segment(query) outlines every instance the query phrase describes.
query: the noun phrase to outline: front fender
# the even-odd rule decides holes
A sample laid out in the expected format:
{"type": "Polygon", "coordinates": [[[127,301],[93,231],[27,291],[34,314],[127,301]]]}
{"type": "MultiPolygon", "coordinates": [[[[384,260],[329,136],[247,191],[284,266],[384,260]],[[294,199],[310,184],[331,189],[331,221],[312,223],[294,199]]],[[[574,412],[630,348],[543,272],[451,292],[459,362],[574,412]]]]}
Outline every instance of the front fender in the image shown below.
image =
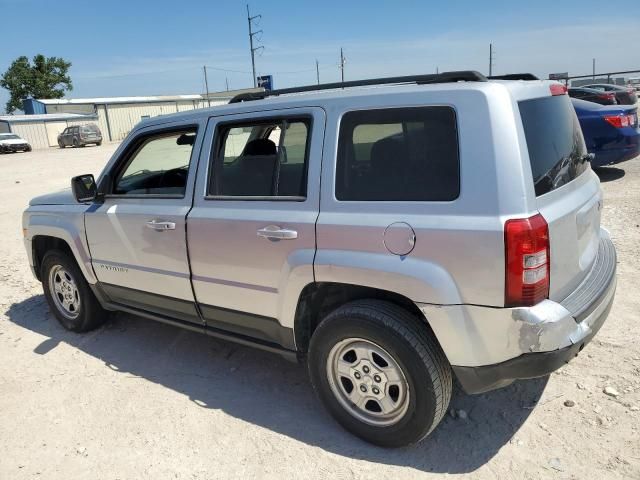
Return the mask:
{"type": "Polygon", "coordinates": [[[39,236],[47,236],[61,239],[67,243],[79,267],[88,283],[93,284],[98,283],[91,265],[91,260],[84,230],[84,213],[87,205],[59,205],[33,206],[26,210],[23,216],[23,226],[26,230],[25,243],[31,266],[34,267],[35,262],[31,251],[33,239],[39,236]]]}
{"type": "Polygon", "coordinates": [[[446,270],[437,264],[419,258],[408,256],[398,256],[386,253],[361,252],[338,250],[318,250],[316,256],[314,264],[315,278],[317,282],[334,282],[365,286],[393,292],[404,296],[417,303],[426,303],[443,305],[448,304],[462,304],[459,291],[453,279],[446,270]]]}

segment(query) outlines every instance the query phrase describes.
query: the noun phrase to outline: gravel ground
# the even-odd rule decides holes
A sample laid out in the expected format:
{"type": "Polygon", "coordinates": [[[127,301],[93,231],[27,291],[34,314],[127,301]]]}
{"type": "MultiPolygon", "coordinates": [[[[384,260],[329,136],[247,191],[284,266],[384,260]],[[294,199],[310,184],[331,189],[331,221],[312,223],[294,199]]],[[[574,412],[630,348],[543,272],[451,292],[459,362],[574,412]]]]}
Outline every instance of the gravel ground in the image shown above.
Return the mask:
{"type": "Polygon", "coordinates": [[[0,478],[191,479],[220,478],[434,478],[443,474],[482,479],[525,479],[640,478],[640,351],[637,325],[640,308],[640,158],[600,172],[605,193],[604,225],[610,229],[619,254],[618,292],[610,317],[594,341],[572,363],[547,378],[521,382],[489,394],[470,396],[455,392],[451,412],[428,440],[410,448],[387,450],[373,447],[345,433],[325,412],[313,394],[304,369],[276,356],[120,313],[103,328],[82,336],[64,331],[48,311],[39,284],[30,274],[21,238],[21,214],[31,197],[67,186],[72,175],[99,172],[116,145],[78,149],[39,151],[26,154],[0,155],[0,228],[6,235],[0,245],[0,449],[0,478]],[[615,388],[617,397],[604,394],[605,387],[615,388]]]}

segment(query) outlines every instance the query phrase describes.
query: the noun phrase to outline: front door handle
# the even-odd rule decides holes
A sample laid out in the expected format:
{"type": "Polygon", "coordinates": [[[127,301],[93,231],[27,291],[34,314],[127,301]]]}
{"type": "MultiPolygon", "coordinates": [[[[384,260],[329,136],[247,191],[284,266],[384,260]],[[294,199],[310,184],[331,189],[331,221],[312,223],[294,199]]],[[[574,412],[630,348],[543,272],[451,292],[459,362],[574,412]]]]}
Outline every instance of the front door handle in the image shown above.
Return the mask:
{"type": "Polygon", "coordinates": [[[147,227],[157,231],[175,230],[176,226],[174,222],[163,221],[154,219],[145,223],[147,227]]]}
{"type": "Polygon", "coordinates": [[[265,238],[272,240],[284,240],[297,239],[298,235],[298,232],[294,230],[280,228],[279,226],[274,225],[270,225],[257,231],[257,235],[260,237],[265,238]]]}

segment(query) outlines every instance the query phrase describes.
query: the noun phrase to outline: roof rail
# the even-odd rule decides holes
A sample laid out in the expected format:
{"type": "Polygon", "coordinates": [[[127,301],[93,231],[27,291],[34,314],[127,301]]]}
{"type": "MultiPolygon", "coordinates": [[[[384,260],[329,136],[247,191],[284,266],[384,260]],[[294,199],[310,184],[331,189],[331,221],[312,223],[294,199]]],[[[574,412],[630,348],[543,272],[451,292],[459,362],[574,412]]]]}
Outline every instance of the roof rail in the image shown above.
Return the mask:
{"type": "Polygon", "coordinates": [[[539,80],[538,77],[530,73],[515,73],[511,74],[500,75],[490,76],[486,77],[490,80],[539,80]]]}
{"type": "Polygon", "coordinates": [[[237,95],[230,100],[229,103],[237,103],[246,101],[259,100],[271,96],[276,96],[286,94],[307,92],[363,86],[368,86],[390,84],[408,84],[413,83],[418,84],[445,83],[463,81],[470,81],[483,82],[487,81],[487,77],[476,71],[452,71],[438,74],[433,74],[406,76],[389,77],[330,83],[289,88],[260,92],[250,92],[237,95]]]}

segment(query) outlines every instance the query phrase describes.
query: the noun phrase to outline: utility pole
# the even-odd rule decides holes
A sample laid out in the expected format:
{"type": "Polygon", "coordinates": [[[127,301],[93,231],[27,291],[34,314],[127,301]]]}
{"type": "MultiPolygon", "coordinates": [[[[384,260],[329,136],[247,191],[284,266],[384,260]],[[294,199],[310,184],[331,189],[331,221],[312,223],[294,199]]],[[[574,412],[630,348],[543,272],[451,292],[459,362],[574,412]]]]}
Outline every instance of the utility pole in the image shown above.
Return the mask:
{"type": "Polygon", "coordinates": [[[206,66],[203,66],[204,76],[205,85],[207,100],[209,108],[211,105],[209,95],[208,83],[206,66]]]}
{"type": "Polygon", "coordinates": [[[596,59],[594,58],[593,57],[592,64],[592,79],[595,80],[596,63],[596,59]]]}
{"type": "Polygon", "coordinates": [[[253,25],[255,21],[261,18],[261,14],[251,17],[249,9],[249,4],[246,5],[247,11],[247,16],[249,31],[250,48],[251,56],[252,68],[253,82],[254,88],[257,87],[257,82],[255,64],[255,52],[259,50],[265,48],[262,46],[254,47],[254,36],[262,34],[262,30],[257,31],[253,32],[253,25]]]}
{"type": "Polygon", "coordinates": [[[439,74],[439,68],[437,65],[436,70],[436,74],[439,74]]]}
{"type": "Polygon", "coordinates": [[[492,76],[493,66],[493,52],[492,43],[490,43],[489,54],[489,76],[492,76]]]}
{"type": "Polygon", "coordinates": [[[320,84],[319,67],[318,61],[316,58],[316,68],[317,78],[317,82],[318,86],[320,84]]]}
{"type": "Polygon", "coordinates": [[[226,90],[229,91],[229,84],[228,77],[225,77],[226,86],[226,90]]]}
{"type": "Polygon", "coordinates": [[[344,68],[346,60],[343,53],[343,49],[341,46],[340,55],[340,63],[339,67],[341,70],[341,80],[343,84],[344,82],[344,68]]]}

